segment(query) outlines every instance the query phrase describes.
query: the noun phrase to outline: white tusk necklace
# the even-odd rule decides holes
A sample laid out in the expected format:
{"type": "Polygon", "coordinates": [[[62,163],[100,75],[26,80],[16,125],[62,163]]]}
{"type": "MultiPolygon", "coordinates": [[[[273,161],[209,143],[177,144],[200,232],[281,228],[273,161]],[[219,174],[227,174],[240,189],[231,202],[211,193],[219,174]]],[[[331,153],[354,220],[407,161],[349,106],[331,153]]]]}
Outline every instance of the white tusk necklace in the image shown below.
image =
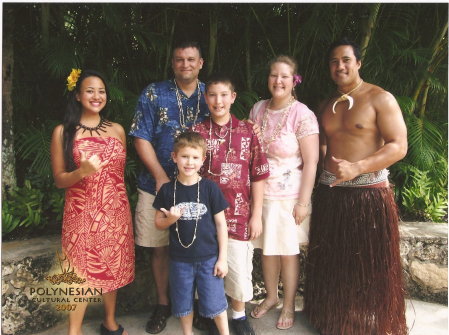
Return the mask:
{"type": "Polygon", "coordinates": [[[338,98],[337,98],[332,107],[332,110],[334,114],[336,114],[335,107],[338,102],[344,101],[348,100],[349,104],[349,106],[348,110],[350,110],[352,108],[353,104],[353,98],[349,95],[352,93],[356,90],[362,85],[363,81],[362,79],[356,86],[356,87],[347,93],[344,93],[340,91],[337,91],[342,95],[338,98]]]}

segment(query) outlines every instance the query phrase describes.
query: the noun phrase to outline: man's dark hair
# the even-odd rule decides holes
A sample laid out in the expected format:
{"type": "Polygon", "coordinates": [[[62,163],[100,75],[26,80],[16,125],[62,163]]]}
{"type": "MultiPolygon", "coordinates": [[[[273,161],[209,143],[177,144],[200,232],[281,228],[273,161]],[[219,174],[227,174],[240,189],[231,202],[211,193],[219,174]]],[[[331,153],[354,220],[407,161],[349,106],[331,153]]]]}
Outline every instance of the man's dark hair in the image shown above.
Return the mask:
{"type": "Polygon", "coordinates": [[[232,79],[228,75],[221,73],[214,73],[208,77],[205,83],[205,87],[206,93],[211,85],[220,83],[223,84],[228,85],[231,91],[231,92],[235,92],[235,86],[232,79]]]}
{"type": "Polygon", "coordinates": [[[176,41],[173,45],[172,52],[172,57],[173,55],[175,50],[178,49],[195,48],[198,50],[200,58],[202,58],[202,54],[201,47],[199,43],[199,42],[192,40],[178,40],[180,41],[176,41]]]}
{"type": "Polygon", "coordinates": [[[332,51],[339,46],[348,45],[352,47],[354,55],[357,61],[361,61],[361,51],[359,45],[352,40],[351,40],[346,37],[344,37],[340,39],[333,42],[330,46],[327,53],[327,61],[329,61],[332,51]]]}

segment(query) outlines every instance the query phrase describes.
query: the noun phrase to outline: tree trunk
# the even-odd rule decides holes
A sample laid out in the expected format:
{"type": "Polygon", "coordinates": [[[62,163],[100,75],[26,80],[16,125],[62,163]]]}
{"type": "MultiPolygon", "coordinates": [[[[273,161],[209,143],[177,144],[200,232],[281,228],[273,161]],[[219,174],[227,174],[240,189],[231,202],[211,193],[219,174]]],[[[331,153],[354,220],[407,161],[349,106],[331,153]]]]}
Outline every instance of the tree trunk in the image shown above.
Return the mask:
{"type": "MultiPolygon", "coordinates": [[[[448,29],[448,23],[446,22],[444,26],[441,30],[440,33],[436,39],[434,44],[432,47],[432,56],[428,64],[429,64],[421,79],[418,84],[413,96],[413,100],[416,102],[418,101],[418,97],[425,87],[430,73],[432,73],[438,64],[434,64],[441,61],[444,58],[438,57],[438,52],[443,48],[442,43],[444,43],[448,29]]],[[[421,108],[419,114],[421,114],[425,111],[421,108]]],[[[446,48],[444,48],[445,52],[447,52],[446,48]]]]}
{"type": "Polygon", "coordinates": [[[370,5],[370,11],[368,19],[364,28],[364,34],[363,39],[360,45],[361,53],[361,59],[363,60],[365,56],[367,48],[373,35],[374,28],[376,23],[379,11],[381,4],[374,4],[370,5]]]}
{"type": "Polygon", "coordinates": [[[265,26],[257,14],[258,13],[254,10],[253,6],[250,6],[251,10],[253,14],[260,26],[262,32],[266,39],[269,50],[271,51],[272,57],[274,57],[276,56],[276,52],[275,52],[270,39],[266,31],[265,26]]]}
{"type": "Polygon", "coordinates": [[[250,17],[249,13],[248,13],[246,21],[245,32],[245,64],[246,76],[245,74],[246,80],[246,90],[251,91],[252,91],[252,84],[251,63],[251,28],[250,17]]]}
{"type": "Polygon", "coordinates": [[[209,53],[207,61],[207,73],[209,76],[212,72],[214,67],[215,56],[217,44],[218,26],[218,19],[216,14],[216,12],[217,14],[215,5],[209,12],[209,21],[210,25],[209,38],[209,53]]]}
{"type": "Polygon", "coordinates": [[[13,57],[13,17],[13,12],[10,10],[5,10],[3,25],[4,23],[3,40],[3,64],[2,68],[3,72],[3,78],[2,83],[3,87],[2,94],[2,139],[2,198],[5,195],[7,190],[16,186],[15,157],[14,143],[13,120],[12,87],[14,58],[13,57]]]}
{"type": "MultiPolygon", "coordinates": [[[[172,46],[176,23],[177,13],[174,18],[170,23],[170,35],[169,40],[166,46],[165,59],[163,74],[165,76],[169,76],[168,71],[169,67],[171,63],[172,55],[173,50],[171,50],[172,46]]],[[[168,18],[167,11],[165,11],[165,22],[167,26],[168,24],[168,18]]]]}
{"type": "Polygon", "coordinates": [[[41,5],[40,3],[41,9],[41,21],[42,35],[42,39],[44,46],[48,46],[49,38],[49,32],[50,12],[50,8],[48,3],[42,3],[41,5]]]}

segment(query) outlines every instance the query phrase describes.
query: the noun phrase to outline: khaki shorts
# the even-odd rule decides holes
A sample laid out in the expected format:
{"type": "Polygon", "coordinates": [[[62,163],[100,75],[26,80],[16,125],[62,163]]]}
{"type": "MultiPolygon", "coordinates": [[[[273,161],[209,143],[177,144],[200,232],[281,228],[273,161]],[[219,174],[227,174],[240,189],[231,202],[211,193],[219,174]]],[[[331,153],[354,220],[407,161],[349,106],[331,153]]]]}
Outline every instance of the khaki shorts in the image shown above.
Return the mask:
{"type": "Polygon", "coordinates": [[[169,229],[161,230],[157,229],[154,223],[155,215],[156,211],[153,206],[155,196],[138,188],[138,201],[136,206],[135,221],[135,244],[145,247],[161,247],[169,245],[169,229]]]}
{"type": "Polygon", "coordinates": [[[229,238],[228,241],[228,273],[225,277],[225,290],[226,294],[235,300],[242,302],[250,301],[253,297],[252,275],[253,265],[252,261],[253,259],[254,247],[250,241],[242,241],[229,238]]]}

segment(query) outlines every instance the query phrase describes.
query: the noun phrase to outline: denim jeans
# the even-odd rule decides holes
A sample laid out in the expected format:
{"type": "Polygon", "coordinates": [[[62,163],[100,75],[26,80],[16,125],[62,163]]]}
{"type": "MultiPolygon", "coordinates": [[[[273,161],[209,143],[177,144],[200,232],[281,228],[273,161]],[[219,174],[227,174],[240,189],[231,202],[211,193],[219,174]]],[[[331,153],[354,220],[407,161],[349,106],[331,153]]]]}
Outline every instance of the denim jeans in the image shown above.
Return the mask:
{"type": "Polygon", "coordinates": [[[170,292],[170,296],[172,308],[172,314],[177,317],[181,317],[186,316],[193,312],[193,305],[195,290],[197,290],[199,301],[199,314],[204,317],[209,318],[213,318],[226,310],[228,306],[224,290],[224,284],[223,279],[213,275],[214,267],[218,257],[214,257],[204,261],[188,263],[170,260],[169,276],[170,292]]]}

